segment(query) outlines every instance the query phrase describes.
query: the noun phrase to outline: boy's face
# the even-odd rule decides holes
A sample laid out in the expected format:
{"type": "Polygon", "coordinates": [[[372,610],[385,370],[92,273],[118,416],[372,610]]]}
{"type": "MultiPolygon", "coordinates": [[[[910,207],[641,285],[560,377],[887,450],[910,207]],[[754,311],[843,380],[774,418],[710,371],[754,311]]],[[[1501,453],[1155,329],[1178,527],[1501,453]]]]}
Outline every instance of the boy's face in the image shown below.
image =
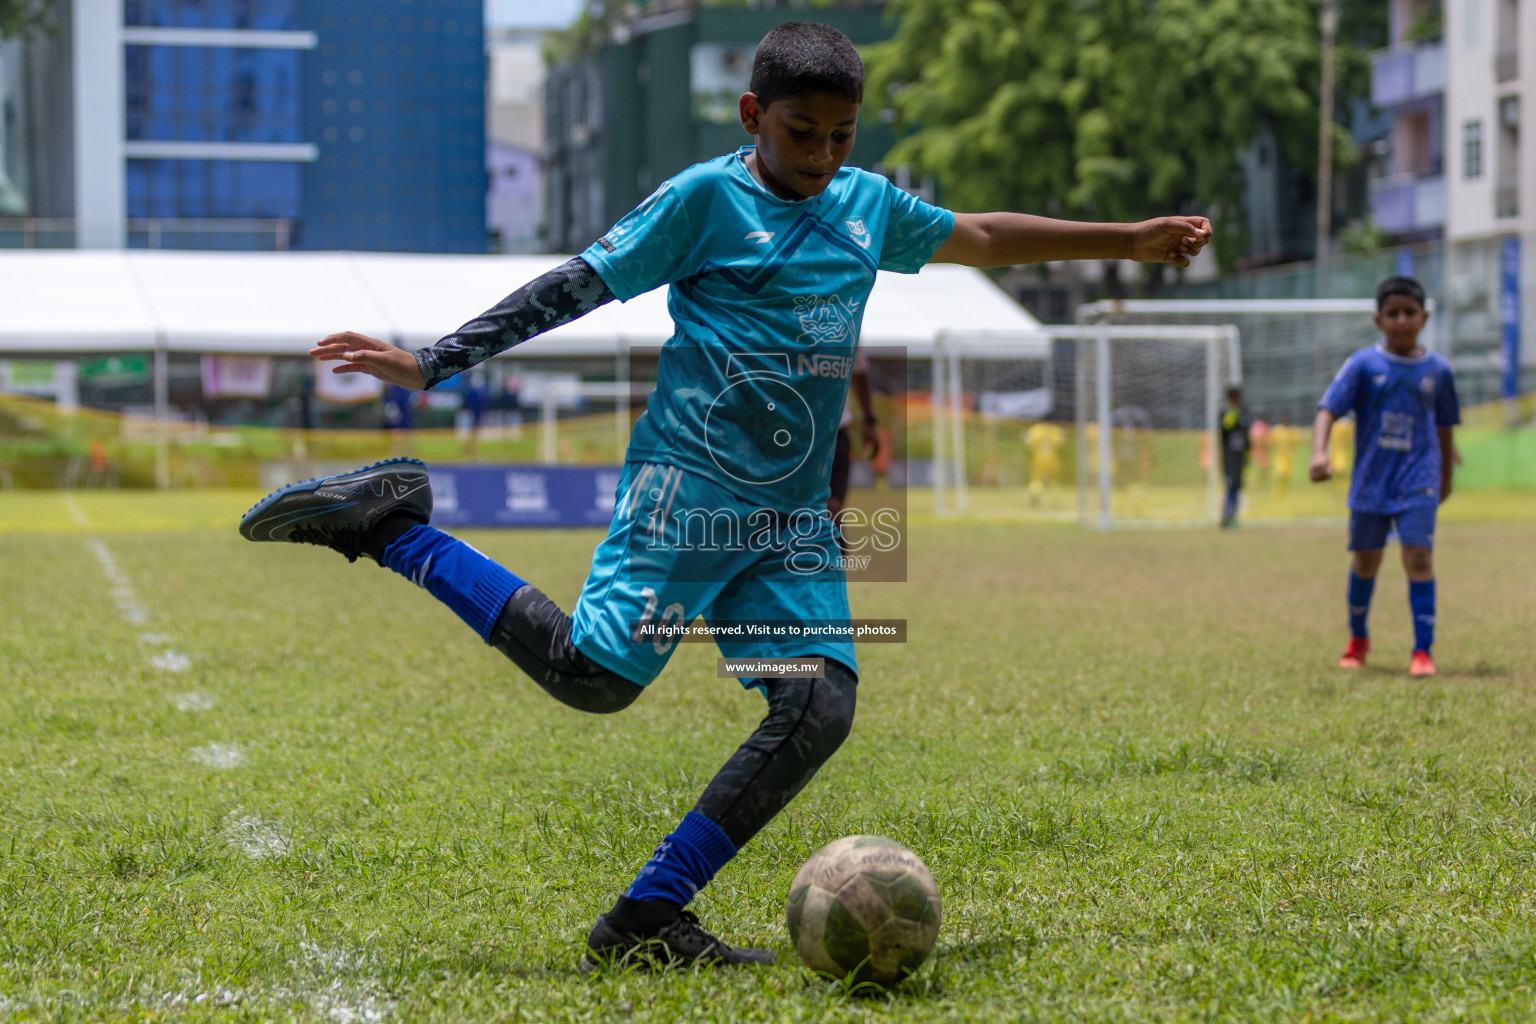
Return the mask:
{"type": "Polygon", "coordinates": [[[780,99],[764,107],[750,91],[739,98],[741,121],[746,131],[757,138],[754,169],[766,187],[784,199],[812,198],[825,190],[852,150],[860,104],[832,94],[817,93],[780,99]]]}
{"type": "Polygon", "coordinates": [[[1417,346],[1417,337],[1427,323],[1428,313],[1418,301],[1410,296],[1393,294],[1386,297],[1374,318],[1375,324],[1385,337],[1388,348],[1400,352],[1412,352],[1417,346]]]}

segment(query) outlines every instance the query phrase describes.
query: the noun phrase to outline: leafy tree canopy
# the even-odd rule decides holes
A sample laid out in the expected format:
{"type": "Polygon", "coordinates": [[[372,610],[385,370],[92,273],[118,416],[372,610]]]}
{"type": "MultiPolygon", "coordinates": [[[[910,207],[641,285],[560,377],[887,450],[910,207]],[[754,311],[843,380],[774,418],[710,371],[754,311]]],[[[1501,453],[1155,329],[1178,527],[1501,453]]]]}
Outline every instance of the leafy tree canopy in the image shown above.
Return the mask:
{"type": "Polygon", "coordinates": [[[47,0],[0,0],[0,39],[22,35],[32,29],[48,29],[51,25],[47,10],[47,0]]]}
{"type": "MultiPolygon", "coordinates": [[[[1164,213],[1235,210],[1243,194],[1238,154],[1265,128],[1273,132],[1286,155],[1302,168],[1316,167],[1320,65],[1319,0],[892,0],[898,27],[893,39],[865,50],[870,79],[865,103],[885,101],[894,111],[900,141],[889,159],[938,178],[948,206],[965,210],[1007,209],[1107,220],[1135,220],[1164,213]]],[[[1371,17],[1356,17],[1341,26],[1338,60],[1340,107],[1369,80],[1365,49],[1385,32],[1371,17]]],[[[1333,148],[1342,166],[1356,157],[1347,132],[1339,125],[1333,148]]]]}

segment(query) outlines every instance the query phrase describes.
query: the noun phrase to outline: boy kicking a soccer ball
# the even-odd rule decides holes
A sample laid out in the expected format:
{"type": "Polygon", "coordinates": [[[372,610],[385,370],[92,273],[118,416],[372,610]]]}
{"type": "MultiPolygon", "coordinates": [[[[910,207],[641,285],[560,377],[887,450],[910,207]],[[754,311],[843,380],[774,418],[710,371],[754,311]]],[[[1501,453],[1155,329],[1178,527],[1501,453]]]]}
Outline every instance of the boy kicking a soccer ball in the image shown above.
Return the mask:
{"type": "Polygon", "coordinates": [[[1350,355],[1320,401],[1313,428],[1310,479],[1319,483],[1334,475],[1327,444],[1335,421],[1352,411],[1356,421],[1355,459],[1348,502],[1351,511],[1348,546],[1353,555],[1348,587],[1349,643],[1338,664],[1346,669],[1363,666],[1370,645],[1366,618],[1389,530],[1396,525],[1408,584],[1415,639],[1409,670],[1411,676],[1431,676],[1437,672],[1431,655],[1436,614],[1433,539],[1438,505],[1451,495],[1454,462],[1453,427],[1461,420],[1452,371],[1445,358],[1420,346],[1417,339],[1429,319],[1423,287],[1413,279],[1394,276],[1377,287],[1375,323],[1382,333],[1381,343],[1350,355]]]}
{"type": "MultiPolygon", "coordinates": [[[[656,387],[632,433],[611,523],[571,617],[517,575],[429,524],[431,494],[425,465],[405,459],[282,488],[258,503],[242,520],[241,533],[251,540],[314,543],[373,560],[425,588],[559,701],[584,712],[615,713],[637,699],[667,663],[674,643],[657,625],[760,621],[847,622],[849,611],[835,525],[826,512],[834,437],[846,400],[851,372],[863,310],[879,269],[913,274],[930,261],[992,266],[1065,259],[1127,258],[1185,266],[1211,237],[1204,217],[1166,217],[1135,224],[1083,224],[1010,213],[952,215],[899,190],[883,177],[843,165],[852,147],[863,88],[863,64],[849,39],[825,25],[797,21],[772,29],[757,48],[749,91],[740,98],[741,123],[757,144],[689,168],[671,179],[578,257],[525,286],[429,349],[414,353],[350,332],[327,337],[310,353],[342,373],[366,373],[412,390],[430,386],[616,298],[622,302],[666,284],[676,332],[661,353],[656,387]],[[715,543],[696,544],[701,519],[715,543]]],[[[719,641],[728,659],[824,657],[824,677],[743,679],[767,697],[767,715],[588,936],[586,966],[637,954],[671,961],[746,964],[771,962],[769,951],[733,948],[707,932],[685,907],[722,867],[803,788],[849,733],[856,703],[857,665],[850,642],[759,636],[719,641]]]]}

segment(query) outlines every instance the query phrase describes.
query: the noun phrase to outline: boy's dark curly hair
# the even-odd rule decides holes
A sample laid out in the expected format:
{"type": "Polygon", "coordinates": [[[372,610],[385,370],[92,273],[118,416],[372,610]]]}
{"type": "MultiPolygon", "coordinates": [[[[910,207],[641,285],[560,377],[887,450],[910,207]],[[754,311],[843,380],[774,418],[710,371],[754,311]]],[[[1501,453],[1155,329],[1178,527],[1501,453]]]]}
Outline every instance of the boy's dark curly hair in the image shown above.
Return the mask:
{"type": "Polygon", "coordinates": [[[849,38],[838,30],[822,23],[798,21],[784,23],[769,31],[759,43],[754,57],[750,88],[764,108],[777,100],[816,93],[829,93],[856,103],[863,102],[864,70],[859,53],[849,38]]]}
{"type": "Polygon", "coordinates": [[[1401,295],[1415,300],[1421,308],[1426,307],[1426,292],[1422,285],[1415,279],[1403,276],[1394,276],[1383,281],[1376,290],[1376,304],[1378,311],[1382,309],[1387,298],[1393,295],[1401,295]]]}

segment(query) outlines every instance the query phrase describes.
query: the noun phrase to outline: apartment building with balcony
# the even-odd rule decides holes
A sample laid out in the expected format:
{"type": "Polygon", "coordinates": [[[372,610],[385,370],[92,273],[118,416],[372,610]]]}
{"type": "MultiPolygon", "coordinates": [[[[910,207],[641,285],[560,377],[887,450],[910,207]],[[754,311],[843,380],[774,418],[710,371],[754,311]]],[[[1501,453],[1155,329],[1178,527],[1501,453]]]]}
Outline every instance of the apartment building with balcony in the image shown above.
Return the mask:
{"type": "Polygon", "coordinates": [[[1536,0],[1451,0],[1447,8],[1445,43],[1448,85],[1446,96],[1447,168],[1447,236],[1450,242],[1446,292],[1453,325],[1465,339],[1459,351],[1460,362],[1498,375],[1500,393],[1509,396],[1529,387],[1536,365],[1536,324],[1521,300],[1536,289],[1536,260],[1531,259],[1532,234],[1536,229],[1536,160],[1524,152],[1526,111],[1536,95],[1527,95],[1527,84],[1536,81],[1536,0]]]}
{"type": "Polygon", "coordinates": [[[1391,124],[1385,174],[1371,183],[1371,210],[1374,220],[1399,243],[1443,238],[1447,221],[1447,199],[1445,169],[1445,99],[1447,88],[1446,46],[1443,39],[1442,8],[1439,0],[1391,0],[1389,23],[1390,46],[1372,55],[1372,105],[1390,114],[1391,124]]]}
{"type": "Polygon", "coordinates": [[[1521,134],[1525,103],[1524,84],[1536,74],[1536,5],[1531,0],[1455,0],[1448,10],[1445,39],[1447,69],[1452,85],[1445,98],[1448,153],[1447,197],[1449,237],[1454,241],[1528,232],[1536,227],[1536,164],[1522,157],[1521,134]]]}

